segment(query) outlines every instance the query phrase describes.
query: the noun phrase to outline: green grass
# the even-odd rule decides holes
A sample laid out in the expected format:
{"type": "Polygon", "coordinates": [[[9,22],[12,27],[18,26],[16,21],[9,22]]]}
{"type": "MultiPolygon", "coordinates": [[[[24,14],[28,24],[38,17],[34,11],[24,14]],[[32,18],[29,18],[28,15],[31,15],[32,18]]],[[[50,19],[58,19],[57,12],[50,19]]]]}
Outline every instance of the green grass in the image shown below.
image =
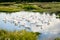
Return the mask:
{"type": "Polygon", "coordinates": [[[55,38],[55,40],[60,40],[60,38],[55,38]]]}
{"type": "Polygon", "coordinates": [[[51,12],[60,13],[60,2],[40,2],[38,3],[0,3],[0,12],[15,12],[24,10],[27,11],[40,12],[48,12],[53,13],[51,12]]]}
{"type": "Polygon", "coordinates": [[[24,30],[18,31],[12,31],[14,32],[4,30],[0,30],[0,40],[37,40],[37,38],[39,34],[38,32],[29,32],[24,30]]]}
{"type": "Polygon", "coordinates": [[[0,6],[0,12],[15,12],[20,11],[21,8],[20,7],[8,6],[0,6]]]}

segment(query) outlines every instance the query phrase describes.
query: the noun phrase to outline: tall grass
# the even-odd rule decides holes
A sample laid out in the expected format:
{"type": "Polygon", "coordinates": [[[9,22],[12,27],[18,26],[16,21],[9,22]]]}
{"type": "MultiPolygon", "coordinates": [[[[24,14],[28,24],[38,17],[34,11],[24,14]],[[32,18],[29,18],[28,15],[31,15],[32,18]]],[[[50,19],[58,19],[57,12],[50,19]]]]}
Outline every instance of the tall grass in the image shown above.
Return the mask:
{"type": "Polygon", "coordinates": [[[39,34],[38,32],[34,33],[35,32],[29,32],[25,30],[17,31],[10,32],[5,30],[0,30],[0,40],[37,40],[37,38],[39,34]]]}

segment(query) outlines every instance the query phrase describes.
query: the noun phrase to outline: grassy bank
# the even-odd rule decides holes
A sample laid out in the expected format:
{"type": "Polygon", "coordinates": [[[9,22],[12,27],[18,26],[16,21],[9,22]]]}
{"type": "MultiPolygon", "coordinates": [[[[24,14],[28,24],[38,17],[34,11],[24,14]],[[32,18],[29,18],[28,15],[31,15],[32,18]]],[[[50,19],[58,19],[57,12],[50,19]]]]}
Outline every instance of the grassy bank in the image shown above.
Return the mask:
{"type": "Polygon", "coordinates": [[[36,32],[35,33],[33,32],[29,32],[24,30],[11,32],[4,30],[0,30],[0,40],[37,40],[37,36],[40,34],[36,32]]]}
{"type": "Polygon", "coordinates": [[[60,13],[60,2],[41,2],[37,3],[0,3],[0,12],[15,12],[24,10],[27,11],[40,12],[51,12],[60,13]]]}
{"type": "Polygon", "coordinates": [[[55,40],[60,40],[60,38],[55,38],[55,40]]]}

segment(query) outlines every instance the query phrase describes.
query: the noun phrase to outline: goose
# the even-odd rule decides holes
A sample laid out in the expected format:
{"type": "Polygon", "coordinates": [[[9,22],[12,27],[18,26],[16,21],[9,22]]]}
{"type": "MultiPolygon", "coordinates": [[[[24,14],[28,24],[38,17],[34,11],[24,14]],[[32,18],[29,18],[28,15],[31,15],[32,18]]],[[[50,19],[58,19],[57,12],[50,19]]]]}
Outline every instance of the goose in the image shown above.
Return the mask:
{"type": "Polygon", "coordinates": [[[20,25],[23,26],[25,26],[26,22],[25,24],[25,21],[20,21],[20,25]]]}
{"type": "Polygon", "coordinates": [[[31,30],[31,28],[29,27],[25,27],[25,29],[31,30]]]}
{"type": "Polygon", "coordinates": [[[15,25],[16,27],[18,25],[18,21],[17,20],[13,20],[13,22],[15,25]]]}
{"type": "Polygon", "coordinates": [[[4,21],[8,20],[8,17],[6,17],[2,20],[4,21]]]}
{"type": "Polygon", "coordinates": [[[54,19],[56,19],[56,15],[54,13],[52,16],[52,19],[56,20],[54,19]]]}
{"type": "Polygon", "coordinates": [[[5,17],[2,21],[6,21],[5,17]]]}
{"type": "Polygon", "coordinates": [[[6,24],[6,21],[9,19],[6,17],[1,21],[4,21],[6,24]]]}
{"type": "Polygon", "coordinates": [[[43,25],[42,23],[38,23],[37,22],[36,27],[41,27],[41,30],[43,25]]]}

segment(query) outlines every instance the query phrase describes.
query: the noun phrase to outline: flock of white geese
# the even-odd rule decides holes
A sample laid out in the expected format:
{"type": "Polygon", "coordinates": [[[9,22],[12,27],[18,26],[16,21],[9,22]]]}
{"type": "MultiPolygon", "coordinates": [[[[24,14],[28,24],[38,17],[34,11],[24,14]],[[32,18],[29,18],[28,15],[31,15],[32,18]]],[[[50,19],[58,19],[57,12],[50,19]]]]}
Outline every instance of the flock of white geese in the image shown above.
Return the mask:
{"type": "Polygon", "coordinates": [[[26,29],[27,29],[31,30],[35,32],[40,32],[38,31],[43,30],[47,28],[49,28],[47,27],[51,25],[55,23],[54,22],[59,20],[60,19],[56,19],[56,15],[55,14],[49,15],[49,13],[46,14],[45,12],[42,14],[41,14],[37,12],[36,13],[34,12],[29,12],[31,13],[27,12],[22,12],[24,13],[20,12],[17,12],[15,13],[19,15],[13,17],[11,14],[8,18],[8,16],[4,17],[3,21],[6,23],[7,22],[9,22],[15,24],[15,26],[17,26],[21,27],[22,26],[26,29]]]}

